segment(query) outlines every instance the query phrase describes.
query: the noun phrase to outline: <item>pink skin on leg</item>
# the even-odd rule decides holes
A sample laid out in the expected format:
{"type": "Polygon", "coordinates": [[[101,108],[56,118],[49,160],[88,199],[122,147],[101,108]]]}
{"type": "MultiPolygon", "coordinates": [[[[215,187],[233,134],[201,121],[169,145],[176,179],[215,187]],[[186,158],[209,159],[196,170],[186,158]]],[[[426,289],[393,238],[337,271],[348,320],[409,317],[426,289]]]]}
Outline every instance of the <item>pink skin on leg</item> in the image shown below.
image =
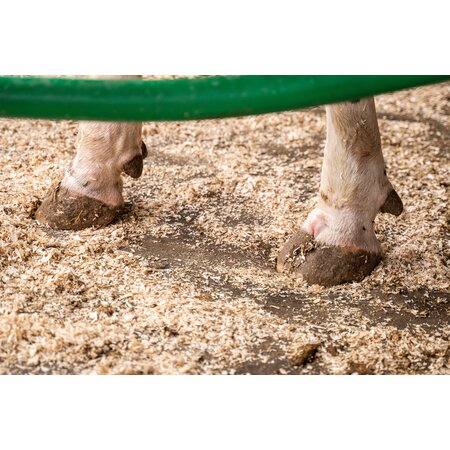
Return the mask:
{"type": "MultiPolygon", "coordinates": [[[[119,206],[123,204],[121,174],[130,162],[142,160],[141,139],[142,127],[141,123],[120,123],[87,122],[79,124],[79,136],[76,156],[68,168],[62,181],[62,186],[75,193],[93,198],[111,206],[119,206]]],[[[140,176],[139,169],[132,174],[140,176]]]]}

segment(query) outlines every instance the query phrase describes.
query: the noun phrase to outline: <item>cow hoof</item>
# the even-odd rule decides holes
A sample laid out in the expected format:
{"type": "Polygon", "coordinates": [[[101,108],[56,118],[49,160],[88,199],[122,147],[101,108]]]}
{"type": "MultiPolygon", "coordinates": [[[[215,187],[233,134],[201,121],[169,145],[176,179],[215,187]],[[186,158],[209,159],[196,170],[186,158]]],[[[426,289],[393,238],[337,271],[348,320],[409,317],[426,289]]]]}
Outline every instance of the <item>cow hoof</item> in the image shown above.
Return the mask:
{"type": "Polygon", "coordinates": [[[287,271],[301,277],[309,284],[318,284],[327,287],[357,281],[361,281],[368,276],[381,260],[381,255],[377,253],[372,253],[362,250],[355,250],[345,247],[327,246],[315,241],[313,236],[301,230],[289,239],[279,252],[277,260],[277,272],[287,271]]]}
{"type": "Polygon", "coordinates": [[[71,230],[79,230],[93,226],[102,227],[107,225],[117,218],[122,209],[122,205],[115,207],[107,205],[95,199],[85,196],[80,196],[69,191],[58,183],[56,186],[52,187],[38,209],[35,214],[35,218],[39,223],[47,225],[54,229],[71,230]]]}

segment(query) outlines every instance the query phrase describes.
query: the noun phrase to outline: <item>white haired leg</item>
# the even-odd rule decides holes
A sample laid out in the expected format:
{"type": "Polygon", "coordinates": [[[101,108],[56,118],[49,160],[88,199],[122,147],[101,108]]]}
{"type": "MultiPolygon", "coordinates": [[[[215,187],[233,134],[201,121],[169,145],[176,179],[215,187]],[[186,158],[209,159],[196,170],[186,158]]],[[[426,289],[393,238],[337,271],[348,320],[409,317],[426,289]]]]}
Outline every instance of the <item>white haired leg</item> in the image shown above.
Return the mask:
{"type": "MultiPolygon", "coordinates": [[[[135,178],[141,175],[143,167],[143,160],[147,155],[147,149],[141,139],[142,123],[114,122],[80,122],[76,156],[68,166],[62,181],[52,188],[36,213],[36,217],[39,222],[47,224],[53,228],[68,229],[79,229],[95,225],[104,226],[111,222],[120,212],[123,206],[121,173],[123,172],[135,178]]],[[[109,76],[103,78],[137,78],[132,76],[121,76],[113,77],[109,76]]]]}
{"type": "Polygon", "coordinates": [[[301,275],[310,283],[328,285],[360,280],[369,274],[381,259],[381,247],[374,233],[373,224],[376,215],[380,211],[399,215],[403,209],[401,201],[387,178],[381,146],[375,107],[373,97],[355,102],[327,106],[327,137],[318,203],[301,228],[285,245],[279,253],[276,270],[281,271],[287,268],[301,275]]]}

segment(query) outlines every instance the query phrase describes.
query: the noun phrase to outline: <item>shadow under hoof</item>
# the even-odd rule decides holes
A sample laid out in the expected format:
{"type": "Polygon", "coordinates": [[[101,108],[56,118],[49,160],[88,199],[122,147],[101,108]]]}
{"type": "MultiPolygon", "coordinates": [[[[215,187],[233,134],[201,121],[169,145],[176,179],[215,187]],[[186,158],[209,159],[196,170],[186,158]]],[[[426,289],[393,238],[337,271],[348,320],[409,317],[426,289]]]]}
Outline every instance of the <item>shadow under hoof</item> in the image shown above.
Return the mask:
{"type": "Polygon", "coordinates": [[[79,230],[93,226],[98,227],[102,227],[107,225],[114,221],[120,214],[123,208],[122,206],[112,207],[92,198],[84,196],[78,196],[70,192],[59,183],[50,189],[40,206],[35,213],[35,218],[39,223],[47,225],[54,229],[69,230],[79,230]]]}
{"type": "Polygon", "coordinates": [[[282,272],[286,271],[300,276],[309,284],[318,284],[327,287],[362,280],[371,273],[381,260],[381,255],[361,250],[355,250],[343,247],[321,245],[310,235],[301,229],[289,239],[279,252],[277,260],[277,271],[282,272]]]}

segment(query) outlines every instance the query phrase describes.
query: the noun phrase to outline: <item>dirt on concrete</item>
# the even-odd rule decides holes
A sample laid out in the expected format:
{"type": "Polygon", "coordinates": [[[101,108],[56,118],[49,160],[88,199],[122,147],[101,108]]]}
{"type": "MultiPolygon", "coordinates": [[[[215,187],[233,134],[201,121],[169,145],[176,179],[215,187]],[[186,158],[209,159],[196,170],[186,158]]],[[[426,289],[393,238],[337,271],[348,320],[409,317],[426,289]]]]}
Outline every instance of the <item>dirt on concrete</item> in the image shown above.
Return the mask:
{"type": "Polygon", "coordinates": [[[77,126],[74,122],[0,120],[0,374],[220,374],[450,374],[449,269],[450,264],[449,165],[450,83],[379,96],[376,100],[384,153],[390,178],[406,208],[401,217],[378,215],[375,228],[385,253],[383,260],[365,281],[331,288],[308,286],[301,280],[275,272],[276,252],[313,207],[319,184],[325,133],[324,108],[245,118],[181,123],[145,123],[143,138],[149,151],[141,179],[125,178],[126,210],[116,222],[106,228],[77,231],[55,231],[38,225],[33,216],[46,191],[58,180],[74,153],[77,126]]]}

